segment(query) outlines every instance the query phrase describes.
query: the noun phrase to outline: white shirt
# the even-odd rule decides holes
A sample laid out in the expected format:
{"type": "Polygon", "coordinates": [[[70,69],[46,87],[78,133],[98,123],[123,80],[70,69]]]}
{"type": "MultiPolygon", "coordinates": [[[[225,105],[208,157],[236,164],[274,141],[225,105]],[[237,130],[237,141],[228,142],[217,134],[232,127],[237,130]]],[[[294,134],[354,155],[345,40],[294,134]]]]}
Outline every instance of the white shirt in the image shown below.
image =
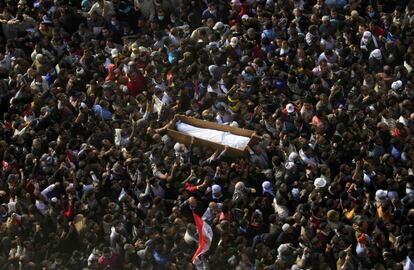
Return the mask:
{"type": "Polygon", "coordinates": [[[90,16],[93,12],[94,12],[106,18],[109,18],[115,15],[114,7],[110,1],[104,1],[104,4],[102,8],[98,2],[97,2],[94,4],[92,6],[89,12],[88,12],[90,16]]]}

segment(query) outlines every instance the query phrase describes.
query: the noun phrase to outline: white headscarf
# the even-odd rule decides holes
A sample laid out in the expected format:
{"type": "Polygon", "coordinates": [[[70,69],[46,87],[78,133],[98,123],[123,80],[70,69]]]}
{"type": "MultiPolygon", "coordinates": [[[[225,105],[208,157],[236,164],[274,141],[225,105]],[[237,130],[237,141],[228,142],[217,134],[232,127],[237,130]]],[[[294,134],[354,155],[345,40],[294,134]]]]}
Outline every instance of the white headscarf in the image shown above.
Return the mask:
{"type": "Polygon", "coordinates": [[[374,37],[370,31],[366,31],[363,34],[363,38],[362,36],[360,44],[361,46],[365,46],[369,43],[370,37],[376,48],[378,48],[379,47],[376,39],[375,36],[374,37]]]}

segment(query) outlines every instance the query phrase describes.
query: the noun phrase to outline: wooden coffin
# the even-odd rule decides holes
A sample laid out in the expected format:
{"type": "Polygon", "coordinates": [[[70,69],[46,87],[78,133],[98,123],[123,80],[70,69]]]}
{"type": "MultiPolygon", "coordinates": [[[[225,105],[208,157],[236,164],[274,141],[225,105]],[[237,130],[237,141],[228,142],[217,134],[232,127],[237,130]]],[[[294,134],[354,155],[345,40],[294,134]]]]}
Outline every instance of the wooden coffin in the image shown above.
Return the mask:
{"type": "MultiPolygon", "coordinates": [[[[259,137],[255,135],[254,131],[249,130],[240,128],[233,127],[199,119],[182,115],[176,115],[175,119],[172,124],[171,127],[167,129],[167,134],[173,139],[187,146],[191,144],[191,136],[180,132],[176,130],[176,121],[181,121],[184,123],[201,128],[211,129],[228,132],[232,133],[232,134],[251,138],[248,144],[250,147],[256,144],[260,141],[259,137]]],[[[194,137],[194,146],[207,147],[221,151],[225,148],[225,145],[213,142],[200,138],[194,137]]],[[[229,147],[227,154],[234,157],[239,157],[245,155],[247,152],[247,147],[244,149],[229,147]]]]}

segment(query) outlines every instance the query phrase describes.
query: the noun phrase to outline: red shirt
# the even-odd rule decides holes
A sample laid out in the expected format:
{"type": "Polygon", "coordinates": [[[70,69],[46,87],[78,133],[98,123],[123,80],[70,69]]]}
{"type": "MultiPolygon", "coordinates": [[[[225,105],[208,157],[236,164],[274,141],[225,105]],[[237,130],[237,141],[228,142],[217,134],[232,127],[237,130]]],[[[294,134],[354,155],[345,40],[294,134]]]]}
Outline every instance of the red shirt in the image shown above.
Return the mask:
{"type": "Polygon", "coordinates": [[[119,261],[119,257],[118,254],[114,253],[111,254],[113,255],[109,258],[105,258],[104,256],[99,257],[98,262],[99,265],[103,268],[107,266],[109,266],[113,269],[117,269],[121,266],[119,261]]]}
{"type": "Polygon", "coordinates": [[[189,183],[185,183],[184,186],[185,190],[191,193],[196,193],[197,191],[197,186],[193,185],[189,183]]]}
{"type": "Polygon", "coordinates": [[[256,58],[266,59],[266,55],[264,51],[260,48],[259,44],[255,44],[254,48],[253,49],[253,57],[256,58]]]}
{"type": "Polygon", "coordinates": [[[74,212],[73,213],[73,208],[72,206],[68,206],[68,208],[65,212],[64,210],[64,215],[66,218],[70,218],[72,217],[74,212]]]}
{"type": "Polygon", "coordinates": [[[139,74],[134,77],[136,78],[128,78],[127,86],[129,94],[134,97],[135,97],[142,91],[144,84],[144,77],[141,75],[139,74]]]}
{"type": "Polygon", "coordinates": [[[385,30],[383,28],[376,26],[375,28],[374,26],[373,33],[376,37],[382,36],[385,37],[387,34],[385,30]]]}

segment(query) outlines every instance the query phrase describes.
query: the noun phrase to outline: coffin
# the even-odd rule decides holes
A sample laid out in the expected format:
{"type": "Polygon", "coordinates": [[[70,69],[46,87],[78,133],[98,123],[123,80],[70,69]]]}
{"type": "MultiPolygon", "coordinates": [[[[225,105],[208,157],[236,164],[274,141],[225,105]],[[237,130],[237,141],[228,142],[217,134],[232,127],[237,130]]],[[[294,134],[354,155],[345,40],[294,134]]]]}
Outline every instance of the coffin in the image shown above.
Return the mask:
{"type": "MultiPolygon", "coordinates": [[[[245,155],[247,152],[247,145],[251,147],[256,144],[260,141],[260,137],[256,136],[254,131],[249,130],[240,128],[233,127],[199,119],[194,118],[181,115],[176,115],[172,123],[168,129],[167,127],[167,134],[174,140],[188,146],[190,145],[192,136],[181,131],[177,130],[177,124],[180,121],[185,124],[198,128],[207,129],[215,131],[221,131],[227,134],[240,136],[245,138],[239,138],[246,142],[246,145],[243,144],[238,147],[229,146],[227,154],[233,157],[239,157],[245,155]]],[[[224,150],[225,146],[224,144],[209,140],[198,137],[194,135],[194,146],[207,147],[220,151],[224,150]]]]}

